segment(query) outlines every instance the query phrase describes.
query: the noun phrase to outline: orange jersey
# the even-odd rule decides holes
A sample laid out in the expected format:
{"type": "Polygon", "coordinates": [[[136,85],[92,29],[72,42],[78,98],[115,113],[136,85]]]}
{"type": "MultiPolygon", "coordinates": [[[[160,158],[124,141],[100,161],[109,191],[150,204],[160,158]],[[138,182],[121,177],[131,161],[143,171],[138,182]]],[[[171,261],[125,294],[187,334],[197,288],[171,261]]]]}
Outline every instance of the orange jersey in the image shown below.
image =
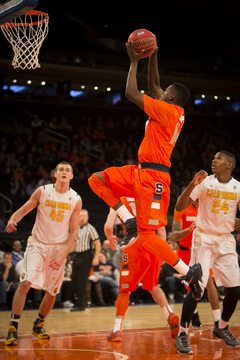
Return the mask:
{"type": "Polygon", "coordinates": [[[151,162],[171,166],[170,158],[174,147],[183,125],[185,117],[183,108],[173,105],[161,100],[155,100],[144,94],[144,111],[149,117],[146,126],[145,135],[138,152],[138,159],[140,163],[145,162],[151,162]]]}
{"type": "MultiPolygon", "coordinates": [[[[191,205],[187,207],[184,211],[179,212],[175,210],[174,211],[174,216],[173,220],[176,221],[178,221],[182,223],[182,230],[183,230],[190,227],[193,222],[196,221],[197,214],[198,212],[198,208],[194,207],[191,203],[191,205]]],[[[189,248],[191,248],[192,242],[192,233],[194,232],[191,232],[183,239],[179,241],[179,244],[182,246],[189,248]]]]}

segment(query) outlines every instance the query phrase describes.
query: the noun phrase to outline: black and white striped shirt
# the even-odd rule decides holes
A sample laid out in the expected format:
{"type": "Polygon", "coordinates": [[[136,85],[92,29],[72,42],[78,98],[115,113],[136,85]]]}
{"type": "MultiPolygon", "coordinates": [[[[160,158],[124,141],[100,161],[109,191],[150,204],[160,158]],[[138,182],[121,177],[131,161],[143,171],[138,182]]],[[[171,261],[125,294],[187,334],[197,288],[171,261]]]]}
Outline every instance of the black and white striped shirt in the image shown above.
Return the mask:
{"type": "Polygon", "coordinates": [[[78,254],[78,252],[83,252],[88,250],[91,249],[91,245],[92,241],[95,241],[99,239],[99,236],[97,232],[95,227],[88,223],[82,227],[79,227],[78,232],[78,234],[76,240],[76,246],[75,250],[78,254]]]}

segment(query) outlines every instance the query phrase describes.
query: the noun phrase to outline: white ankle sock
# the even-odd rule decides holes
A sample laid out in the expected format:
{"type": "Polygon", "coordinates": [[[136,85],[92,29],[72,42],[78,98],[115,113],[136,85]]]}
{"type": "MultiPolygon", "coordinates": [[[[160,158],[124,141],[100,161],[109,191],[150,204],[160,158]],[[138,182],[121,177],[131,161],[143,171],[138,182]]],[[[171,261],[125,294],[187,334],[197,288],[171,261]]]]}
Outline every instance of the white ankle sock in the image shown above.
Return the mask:
{"type": "Polygon", "coordinates": [[[218,310],[212,310],[215,322],[220,320],[221,317],[221,313],[220,309],[216,309],[218,310]]]}
{"type": "Polygon", "coordinates": [[[172,267],[182,275],[186,275],[189,269],[189,267],[180,259],[178,263],[176,263],[178,264],[172,267]]]}
{"type": "Polygon", "coordinates": [[[165,314],[167,321],[168,319],[168,318],[171,312],[172,314],[173,312],[170,306],[171,305],[167,305],[163,307],[163,310],[165,314]]]}
{"type": "Polygon", "coordinates": [[[134,217],[128,210],[125,205],[123,205],[119,207],[116,211],[117,215],[120,217],[123,222],[127,222],[125,221],[127,220],[134,217]]]}
{"type": "Polygon", "coordinates": [[[122,329],[123,318],[115,318],[115,322],[113,330],[113,332],[119,331],[123,330],[122,329]]]}

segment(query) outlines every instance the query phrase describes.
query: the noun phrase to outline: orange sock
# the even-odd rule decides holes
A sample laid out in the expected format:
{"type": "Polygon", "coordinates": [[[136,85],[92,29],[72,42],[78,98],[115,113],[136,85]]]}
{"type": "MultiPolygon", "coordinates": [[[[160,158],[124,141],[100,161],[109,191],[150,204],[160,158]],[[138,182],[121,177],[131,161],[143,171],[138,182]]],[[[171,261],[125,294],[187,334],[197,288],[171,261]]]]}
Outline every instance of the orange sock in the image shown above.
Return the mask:
{"type": "Polygon", "coordinates": [[[141,246],[145,248],[152,253],[159,259],[163,260],[172,266],[175,265],[178,259],[178,255],[172,250],[169,244],[158,236],[156,235],[155,231],[141,231],[137,234],[139,235],[139,239],[141,246]]]}
{"type": "Polygon", "coordinates": [[[129,301],[130,293],[122,293],[120,292],[116,302],[116,316],[122,316],[124,317],[129,305],[129,301]]]}
{"type": "Polygon", "coordinates": [[[105,183],[104,183],[100,180],[93,174],[88,180],[89,185],[93,191],[94,192],[101,198],[111,207],[113,208],[120,200],[120,198],[115,194],[110,186],[106,185],[107,181],[107,174],[106,176],[103,172],[101,173],[104,179],[105,183]]]}

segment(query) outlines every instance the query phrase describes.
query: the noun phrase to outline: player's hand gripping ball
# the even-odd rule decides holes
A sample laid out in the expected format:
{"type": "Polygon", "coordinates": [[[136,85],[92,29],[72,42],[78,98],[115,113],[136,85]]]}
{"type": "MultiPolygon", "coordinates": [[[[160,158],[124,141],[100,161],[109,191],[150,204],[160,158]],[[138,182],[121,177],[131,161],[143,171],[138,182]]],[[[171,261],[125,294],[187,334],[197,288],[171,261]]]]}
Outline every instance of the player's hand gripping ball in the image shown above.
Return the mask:
{"type": "Polygon", "coordinates": [[[143,54],[142,53],[141,58],[146,58],[150,56],[155,50],[157,46],[156,36],[151,32],[147,30],[143,29],[138,29],[131,33],[128,39],[128,42],[133,42],[133,44],[134,48],[137,53],[143,51],[141,50],[145,50],[143,54]]]}

